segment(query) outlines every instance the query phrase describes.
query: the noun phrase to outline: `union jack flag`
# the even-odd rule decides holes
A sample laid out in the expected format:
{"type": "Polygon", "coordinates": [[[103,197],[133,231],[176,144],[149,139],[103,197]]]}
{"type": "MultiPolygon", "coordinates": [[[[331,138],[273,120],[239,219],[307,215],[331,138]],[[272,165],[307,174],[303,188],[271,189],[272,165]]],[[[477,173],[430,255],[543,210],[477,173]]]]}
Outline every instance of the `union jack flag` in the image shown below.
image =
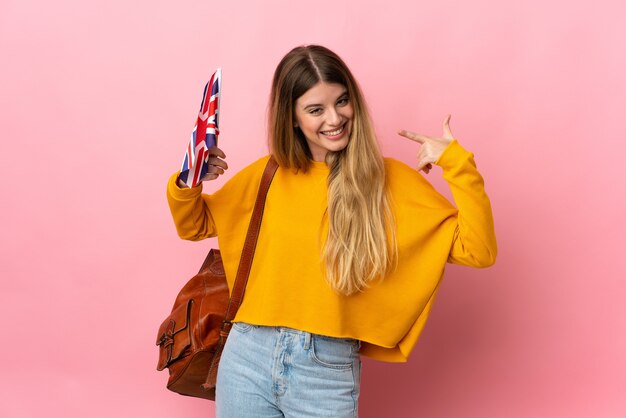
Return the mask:
{"type": "Polygon", "coordinates": [[[190,141],[184,157],[179,176],[180,180],[190,187],[193,187],[200,183],[200,179],[208,172],[208,161],[209,157],[208,148],[216,145],[219,133],[218,124],[220,94],[221,92],[221,68],[218,68],[204,88],[203,96],[196,124],[191,135],[190,141]]]}

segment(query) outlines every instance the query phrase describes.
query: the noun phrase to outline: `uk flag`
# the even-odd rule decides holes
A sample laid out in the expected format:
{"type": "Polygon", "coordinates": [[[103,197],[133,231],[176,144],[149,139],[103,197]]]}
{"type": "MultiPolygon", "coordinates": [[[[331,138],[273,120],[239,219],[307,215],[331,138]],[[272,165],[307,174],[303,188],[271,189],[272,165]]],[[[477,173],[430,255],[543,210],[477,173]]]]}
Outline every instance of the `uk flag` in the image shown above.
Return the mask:
{"type": "Polygon", "coordinates": [[[190,141],[184,157],[179,176],[180,180],[190,187],[196,186],[200,180],[208,171],[208,161],[209,157],[208,148],[217,145],[217,140],[219,133],[218,123],[219,109],[219,105],[221,90],[221,68],[218,68],[204,88],[203,96],[196,124],[191,135],[190,141]]]}

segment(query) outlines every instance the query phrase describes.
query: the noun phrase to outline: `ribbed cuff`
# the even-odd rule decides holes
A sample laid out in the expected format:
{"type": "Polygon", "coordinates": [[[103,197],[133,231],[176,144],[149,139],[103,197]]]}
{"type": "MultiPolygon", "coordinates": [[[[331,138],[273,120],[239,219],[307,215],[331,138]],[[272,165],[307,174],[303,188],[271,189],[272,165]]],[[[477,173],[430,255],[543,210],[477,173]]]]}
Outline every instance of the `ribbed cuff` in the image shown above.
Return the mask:
{"type": "Polygon", "coordinates": [[[180,172],[175,172],[170,178],[168,182],[168,192],[171,196],[175,198],[188,199],[195,197],[202,193],[202,183],[192,188],[182,188],[178,187],[177,182],[180,172]]]}
{"type": "Polygon", "coordinates": [[[456,139],[454,139],[444,150],[440,157],[436,160],[434,164],[440,166],[444,170],[449,170],[453,168],[463,162],[467,157],[472,156],[472,153],[464,149],[456,139]]]}

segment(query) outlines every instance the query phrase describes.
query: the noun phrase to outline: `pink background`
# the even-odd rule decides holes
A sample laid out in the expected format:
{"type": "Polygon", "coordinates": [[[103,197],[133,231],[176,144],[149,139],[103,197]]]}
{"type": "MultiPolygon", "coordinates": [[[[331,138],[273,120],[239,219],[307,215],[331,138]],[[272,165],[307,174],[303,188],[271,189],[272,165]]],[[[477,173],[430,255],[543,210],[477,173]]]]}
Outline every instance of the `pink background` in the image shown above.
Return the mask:
{"type": "MultiPolygon", "coordinates": [[[[626,97],[625,9],[622,1],[423,1],[207,2],[64,0],[57,2],[3,0],[0,4],[0,96],[2,192],[0,290],[1,322],[0,413],[1,417],[212,417],[213,404],[169,393],[165,388],[166,372],[156,373],[156,332],[180,287],[197,269],[205,253],[216,242],[188,243],[177,238],[165,199],[165,180],[179,167],[205,82],[217,65],[224,71],[221,141],[233,173],[265,153],[264,119],[272,72],[281,57],[296,44],[321,43],[338,52],[352,68],[368,98],[385,153],[413,165],[418,145],[394,135],[399,127],[439,136],[444,115],[452,113],[452,133],[475,155],[495,212],[499,249],[497,265],[483,271],[450,265],[428,326],[408,365],[364,361],[361,417],[626,417],[626,334],[624,208],[626,201],[623,128],[626,97]]],[[[438,167],[427,177],[449,197],[449,192],[438,167]]]]}

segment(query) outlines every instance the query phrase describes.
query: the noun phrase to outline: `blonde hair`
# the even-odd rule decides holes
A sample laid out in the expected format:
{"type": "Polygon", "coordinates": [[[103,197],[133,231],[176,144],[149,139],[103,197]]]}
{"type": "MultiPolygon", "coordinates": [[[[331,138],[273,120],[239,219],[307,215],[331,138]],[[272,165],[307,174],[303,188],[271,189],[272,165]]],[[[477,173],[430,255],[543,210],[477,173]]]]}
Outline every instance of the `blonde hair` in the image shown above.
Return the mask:
{"type": "Polygon", "coordinates": [[[271,152],[281,167],[307,172],[312,164],[312,156],[302,131],[294,125],[295,112],[294,105],[298,98],[320,81],[340,84],[346,88],[354,111],[348,145],[342,151],[326,153],[326,163],[330,169],[328,180],[328,206],[327,213],[329,228],[321,255],[325,266],[326,278],[332,288],[341,294],[348,295],[364,290],[372,281],[383,278],[394,268],[397,257],[397,243],[390,201],[386,187],[385,168],[371,119],[360,88],[346,65],[336,54],[324,47],[316,45],[296,47],[281,60],[274,74],[270,99],[268,134],[271,152]]]}

